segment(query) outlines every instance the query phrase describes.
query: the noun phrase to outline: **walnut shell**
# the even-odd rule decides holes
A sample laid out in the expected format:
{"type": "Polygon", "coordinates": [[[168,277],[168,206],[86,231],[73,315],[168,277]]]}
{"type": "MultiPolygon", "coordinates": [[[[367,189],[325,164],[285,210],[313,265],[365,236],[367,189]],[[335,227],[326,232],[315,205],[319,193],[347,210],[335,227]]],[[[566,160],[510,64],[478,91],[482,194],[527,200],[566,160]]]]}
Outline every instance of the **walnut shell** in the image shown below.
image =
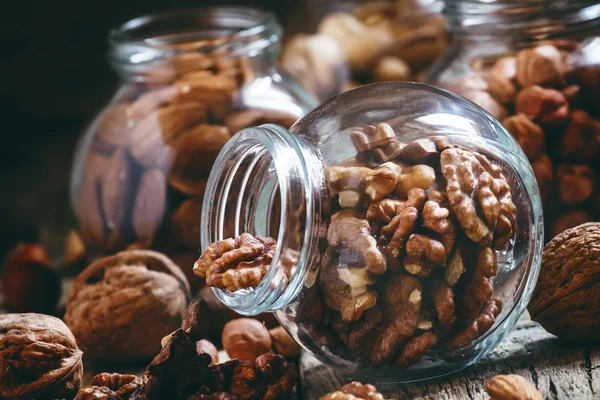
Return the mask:
{"type": "Polygon", "coordinates": [[[549,242],[544,249],[540,273],[537,284],[528,308],[532,319],[540,323],[547,331],[569,341],[580,342],[596,342],[600,340],[600,275],[600,223],[587,223],[564,231],[549,242]]]}
{"type": "Polygon", "coordinates": [[[42,314],[28,313],[30,314],[12,314],[0,315],[0,383],[0,399],[44,399],[73,398],[81,386],[83,373],[82,353],[77,346],[74,336],[60,319],[42,314]]]}
{"type": "Polygon", "coordinates": [[[161,339],[168,334],[179,328],[190,297],[190,290],[188,282],[180,268],[164,255],[158,252],[142,250],[130,250],[100,259],[88,266],[76,279],[67,302],[65,321],[71,329],[83,351],[92,358],[116,361],[128,361],[152,358],[159,350],[161,339]]]}

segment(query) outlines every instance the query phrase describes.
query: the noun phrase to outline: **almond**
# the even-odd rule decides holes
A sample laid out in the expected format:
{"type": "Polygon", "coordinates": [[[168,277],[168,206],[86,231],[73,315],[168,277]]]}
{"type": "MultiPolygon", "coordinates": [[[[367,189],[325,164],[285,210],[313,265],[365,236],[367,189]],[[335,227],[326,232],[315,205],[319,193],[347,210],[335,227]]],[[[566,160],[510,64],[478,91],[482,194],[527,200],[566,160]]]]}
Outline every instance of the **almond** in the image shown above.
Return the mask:
{"type": "Polygon", "coordinates": [[[202,210],[202,198],[184,200],[171,216],[171,229],[177,240],[192,248],[200,248],[200,221],[202,210]]]}
{"type": "Polygon", "coordinates": [[[222,120],[232,108],[233,103],[238,87],[236,80],[232,77],[225,74],[219,74],[208,78],[176,81],[174,85],[177,91],[177,95],[173,102],[180,103],[195,102],[207,105],[210,115],[217,120],[222,120]]]}
{"type": "Polygon", "coordinates": [[[539,391],[528,381],[524,377],[513,374],[508,375],[497,375],[489,380],[485,388],[492,400],[543,400],[543,397],[539,391]]]}
{"type": "Polygon", "coordinates": [[[158,157],[169,142],[174,139],[185,130],[204,121],[206,117],[206,107],[197,103],[182,103],[161,108],[154,111],[138,122],[131,132],[129,146],[130,152],[134,159],[140,164],[145,167],[149,167],[154,166],[158,157]]]}
{"type": "Polygon", "coordinates": [[[218,125],[201,124],[184,132],[171,144],[171,148],[175,155],[171,170],[169,176],[169,184],[176,189],[186,194],[191,195],[200,196],[204,193],[204,189],[213,164],[217,157],[221,149],[230,137],[230,132],[226,127],[218,125]]]}
{"type": "Polygon", "coordinates": [[[124,150],[117,150],[110,159],[108,169],[102,178],[101,185],[101,204],[103,212],[105,225],[108,230],[109,239],[107,241],[108,248],[113,248],[119,241],[125,220],[130,208],[130,202],[131,188],[132,184],[131,179],[132,172],[130,163],[124,150]]]}
{"type": "Polygon", "coordinates": [[[166,207],[166,178],[164,173],[159,169],[154,168],[146,171],[142,176],[140,182],[137,192],[133,212],[133,228],[139,240],[148,246],[152,241],[161,224],[166,207]]]}

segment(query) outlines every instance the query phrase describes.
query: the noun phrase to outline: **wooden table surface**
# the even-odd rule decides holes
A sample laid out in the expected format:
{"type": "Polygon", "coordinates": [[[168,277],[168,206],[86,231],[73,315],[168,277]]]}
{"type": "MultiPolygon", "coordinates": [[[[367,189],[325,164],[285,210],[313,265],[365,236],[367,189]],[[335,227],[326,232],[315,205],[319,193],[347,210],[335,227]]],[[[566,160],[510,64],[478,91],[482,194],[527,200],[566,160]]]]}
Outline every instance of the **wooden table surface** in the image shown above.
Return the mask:
{"type": "MultiPolygon", "coordinates": [[[[474,365],[457,373],[436,379],[401,385],[380,384],[376,385],[386,399],[433,399],[440,400],[489,399],[484,389],[486,381],[496,374],[518,374],[526,378],[536,386],[546,399],[564,399],[575,400],[600,399],[600,345],[590,346],[581,346],[566,343],[546,332],[538,323],[531,321],[526,314],[519,322],[514,330],[487,356],[474,365]]],[[[343,374],[325,366],[308,354],[304,354],[300,360],[302,389],[305,400],[317,399],[324,394],[332,391],[351,380],[343,374]]]]}

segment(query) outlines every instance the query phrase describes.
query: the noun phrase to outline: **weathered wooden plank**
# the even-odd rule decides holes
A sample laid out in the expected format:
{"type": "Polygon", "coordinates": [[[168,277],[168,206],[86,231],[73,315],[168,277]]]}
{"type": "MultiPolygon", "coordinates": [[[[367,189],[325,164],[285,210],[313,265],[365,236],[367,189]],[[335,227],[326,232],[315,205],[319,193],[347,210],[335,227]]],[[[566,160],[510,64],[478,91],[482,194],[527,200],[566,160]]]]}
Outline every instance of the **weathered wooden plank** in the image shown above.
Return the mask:
{"type": "MultiPolygon", "coordinates": [[[[600,346],[581,346],[564,343],[545,331],[535,322],[523,320],[507,338],[485,358],[470,368],[447,377],[416,383],[399,385],[381,384],[377,385],[387,399],[441,399],[445,400],[468,399],[489,399],[483,388],[488,379],[497,374],[515,373],[523,376],[535,384],[547,399],[600,399],[600,346]]],[[[301,377],[304,399],[313,400],[351,380],[351,378],[320,363],[310,355],[304,354],[301,359],[301,377]]]]}

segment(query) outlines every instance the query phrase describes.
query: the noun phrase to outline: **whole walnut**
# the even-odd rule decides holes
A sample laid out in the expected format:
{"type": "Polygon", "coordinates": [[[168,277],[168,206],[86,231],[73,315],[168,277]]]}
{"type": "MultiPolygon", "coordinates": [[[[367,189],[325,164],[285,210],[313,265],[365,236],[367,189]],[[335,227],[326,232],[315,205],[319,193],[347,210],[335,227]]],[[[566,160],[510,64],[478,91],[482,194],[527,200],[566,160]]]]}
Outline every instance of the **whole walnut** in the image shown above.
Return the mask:
{"type": "Polygon", "coordinates": [[[0,315],[0,398],[7,400],[14,399],[46,399],[73,398],[81,386],[83,373],[82,353],[77,346],[74,336],[60,319],[42,314],[28,313],[30,314],[10,314],[0,315]]]}
{"type": "Polygon", "coordinates": [[[271,351],[272,341],[268,330],[262,323],[256,320],[248,318],[238,318],[227,323],[224,328],[222,334],[222,343],[225,350],[231,358],[237,358],[243,360],[253,360],[260,355],[271,351]]]}
{"type": "Polygon", "coordinates": [[[600,223],[591,222],[564,231],[549,242],[544,248],[541,268],[537,284],[528,307],[532,319],[538,322],[549,332],[559,337],[570,341],[587,343],[600,341],[600,265],[600,223]]]}
{"type": "Polygon", "coordinates": [[[77,343],[87,355],[93,358],[116,361],[128,361],[152,358],[158,351],[163,337],[179,328],[190,297],[190,290],[188,282],[180,268],[164,255],[158,252],[143,250],[130,250],[100,259],[88,266],[76,279],[67,302],[65,321],[77,339],[77,343]]]}

